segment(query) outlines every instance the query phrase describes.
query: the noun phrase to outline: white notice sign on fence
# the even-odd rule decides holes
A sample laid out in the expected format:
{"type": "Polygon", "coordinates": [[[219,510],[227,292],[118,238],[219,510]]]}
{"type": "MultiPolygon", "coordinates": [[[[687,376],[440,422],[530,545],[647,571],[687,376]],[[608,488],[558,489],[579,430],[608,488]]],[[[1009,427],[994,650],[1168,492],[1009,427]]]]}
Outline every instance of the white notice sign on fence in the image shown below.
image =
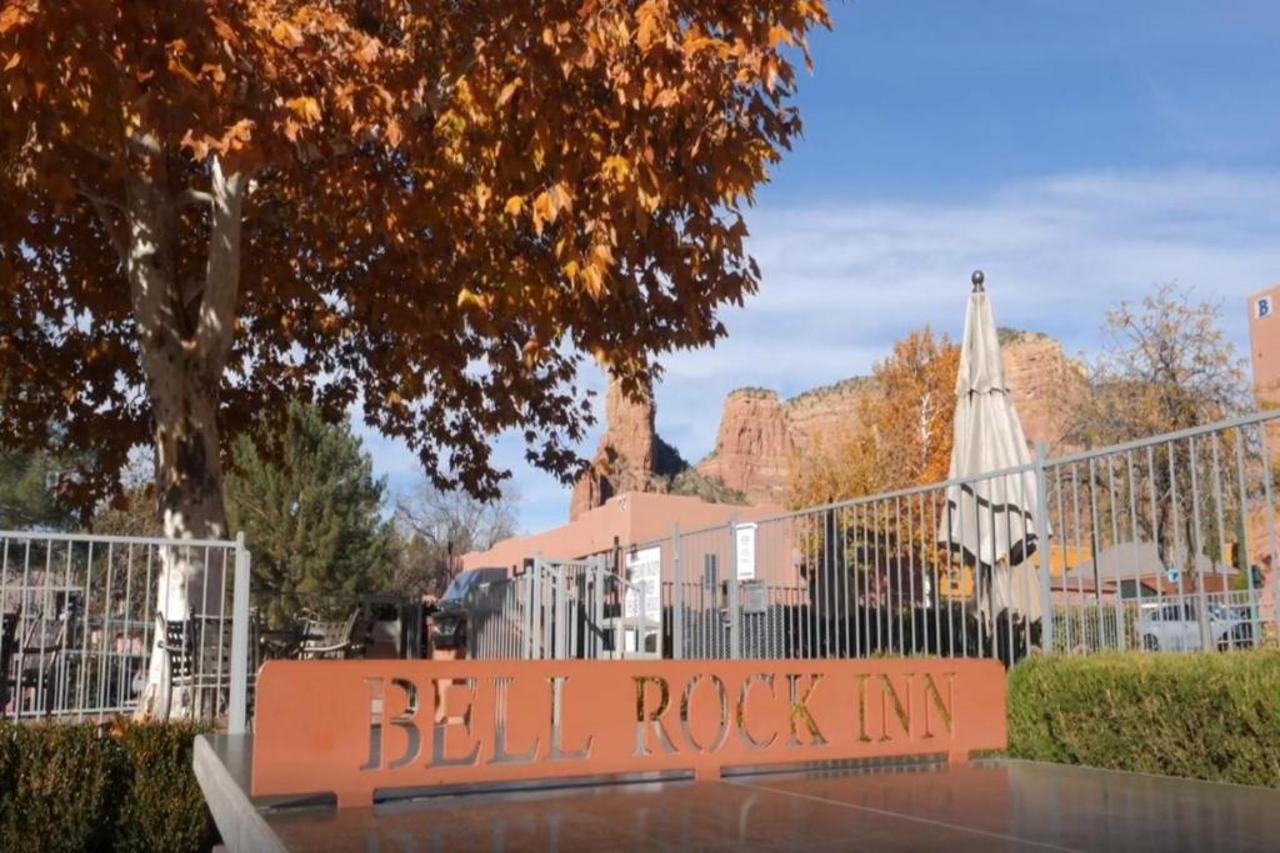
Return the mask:
{"type": "MultiPolygon", "coordinates": [[[[643,587],[643,610],[645,621],[661,622],[661,546],[629,552],[626,557],[626,564],[628,579],[632,584],[643,587]]],[[[630,619],[636,618],[640,611],[639,590],[628,590],[625,600],[625,616],[630,619]]]]}
{"type": "Polygon", "coordinates": [[[738,580],[750,580],[755,578],[756,544],[756,523],[737,525],[735,529],[736,547],[736,564],[738,580]]]}

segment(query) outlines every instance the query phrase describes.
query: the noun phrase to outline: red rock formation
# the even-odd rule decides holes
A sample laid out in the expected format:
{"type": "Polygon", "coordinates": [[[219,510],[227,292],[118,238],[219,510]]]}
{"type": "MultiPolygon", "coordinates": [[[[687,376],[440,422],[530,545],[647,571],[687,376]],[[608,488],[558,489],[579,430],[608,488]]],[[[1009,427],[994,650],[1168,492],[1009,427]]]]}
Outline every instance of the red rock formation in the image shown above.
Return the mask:
{"type": "Polygon", "coordinates": [[[760,389],[739,389],[730,394],[724,405],[715,449],[711,455],[697,466],[699,472],[708,477],[720,479],[727,487],[746,493],[757,502],[764,501],[781,502],[786,492],[790,459],[794,448],[788,415],[776,392],[760,389]]]}
{"type": "Polygon", "coordinates": [[[651,389],[644,390],[640,399],[633,399],[626,394],[619,383],[611,380],[606,396],[606,429],[590,468],[575,485],[571,496],[570,519],[574,519],[583,512],[602,505],[615,494],[626,491],[651,491],[655,489],[654,479],[656,437],[654,427],[654,408],[651,389]]]}
{"type": "MultiPolygon", "coordinates": [[[[723,405],[715,450],[696,466],[696,475],[741,493],[749,503],[781,503],[785,500],[792,459],[843,429],[857,428],[862,397],[871,390],[871,379],[855,378],[807,391],[783,402],[774,390],[740,389],[731,393],[723,405]]],[[[675,463],[658,458],[663,445],[654,430],[654,405],[651,392],[636,401],[627,397],[616,383],[611,383],[606,398],[607,428],[590,469],[574,487],[570,512],[571,518],[606,501],[615,494],[627,491],[667,491],[685,463],[668,447],[675,463]]],[[[1060,343],[1043,334],[1005,331],[1002,336],[1006,370],[1016,406],[1030,444],[1043,441],[1061,450],[1064,401],[1088,390],[1082,367],[1066,356],[1060,343]]]]}
{"type": "Polygon", "coordinates": [[[819,442],[825,441],[841,432],[856,429],[859,422],[862,397],[870,385],[870,380],[863,377],[855,377],[831,385],[823,386],[806,391],[788,400],[785,404],[793,442],[797,451],[802,453],[807,451],[819,442]]]}
{"type": "Polygon", "coordinates": [[[775,392],[762,389],[741,389],[731,393],[724,405],[715,450],[696,467],[705,476],[721,480],[727,487],[743,492],[750,503],[781,503],[785,500],[793,455],[805,452],[837,430],[857,423],[860,397],[866,380],[854,379],[808,391],[783,403],[775,392]]]}
{"type": "Polygon", "coordinates": [[[1077,362],[1067,357],[1061,343],[1046,335],[1030,332],[1006,332],[1002,344],[1003,359],[1016,410],[1029,443],[1045,442],[1056,449],[1060,449],[1066,419],[1062,409],[1072,400],[1087,393],[1087,382],[1083,367],[1077,362]]]}
{"type": "Polygon", "coordinates": [[[655,436],[654,420],[655,412],[651,389],[643,389],[640,399],[633,399],[625,393],[619,383],[611,381],[606,396],[606,415],[607,427],[601,449],[610,448],[622,462],[625,470],[636,475],[641,479],[647,478],[654,468],[655,436]]]}
{"type": "MultiPolygon", "coordinates": [[[[855,378],[813,389],[782,403],[775,392],[759,389],[733,391],[724,404],[715,451],[696,466],[698,471],[744,493],[750,502],[781,502],[785,497],[793,453],[803,453],[842,429],[857,428],[862,396],[871,389],[871,379],[855,378]]],[[[1073,392],[1083,394],[1087,388],[1082,367],[1066,356],[1059,341],[1038,333],[1009,332],[1002,350],[1015,404],[1029,442],[1060,446],[1064,423],[1060,410],[1073,392]]]]}

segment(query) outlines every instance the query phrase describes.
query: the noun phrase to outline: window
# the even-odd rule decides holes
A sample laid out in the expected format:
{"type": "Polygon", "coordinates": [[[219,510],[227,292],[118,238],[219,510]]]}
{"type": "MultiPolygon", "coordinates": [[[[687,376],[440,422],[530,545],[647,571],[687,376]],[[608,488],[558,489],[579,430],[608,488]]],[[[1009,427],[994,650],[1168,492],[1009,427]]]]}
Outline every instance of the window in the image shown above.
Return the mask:
{"type": "Polygon", "coordinates": [[[713,554],[704,554],[703,587],[709,589],[716,589],[718,582],[718,576],[717,555],[713,554]]]}
{"type": "Polygon", "coordinates": [[[1121,599],[1126,600],[1151,597],[1152,598],[1156,597],[1157,593],[1155,589],[1148,585],[1140,582],[1136,580],[1131,579],[1120,581],[1120,595],[1121,599]]]}

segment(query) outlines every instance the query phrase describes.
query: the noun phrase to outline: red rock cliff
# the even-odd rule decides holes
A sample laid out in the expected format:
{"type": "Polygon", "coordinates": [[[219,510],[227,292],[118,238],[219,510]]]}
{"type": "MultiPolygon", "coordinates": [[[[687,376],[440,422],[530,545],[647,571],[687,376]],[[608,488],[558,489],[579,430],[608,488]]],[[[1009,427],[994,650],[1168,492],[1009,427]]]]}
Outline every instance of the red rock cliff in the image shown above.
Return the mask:
{"type": "Polygon", "coordinates": [[[774,391],[759,389],[740,389],[731,393],[724,404],[715,451],[696,467],[703,475],[721,480],[727,487],[744,492],[756,500],[779,502],[785,495],[790,457],[794,450],[791,425],[786,408],[774,391]]]}
{"type": "MultiPolygon", "coordinates": [[[[862,396],[872,390],[871,379],[856,378],[808,391],[783,402],[774,391],[747,389],[732,392],[724,404],[715,450],[696,467],[699,473],[722,480],[728,487],[742,491],[751,502],[781,502],[785,499],[791,459],[795,453],[802,453],[840,428],[857,427],[862,396]]],[[[1085,393],[1086,384],[1081,366],[1066,356],[1060,342],[1039,333],[1005,332],[1002,352],[1015,404],[1030,444],[1044,441],[1055,447],[1061,444],[1063,424],[1060,409],[1064,393],[1085,393]]]]}
{"type": "Polygon", "coordinates": [[[606,396],[606,429],[590,468],[573,488],[570,509],[571,521],[583,512],[603,504],[615,494],[627,491],[654,491],[655,452],[657,443],[654,426],[654,407],[651,389],[645,389],[639,399],[630,398],[617,382],[611,381],[606,396]]]}
{"type": "MultiPolygon", "coordinates": [[[[863,396],[874,389],[868,378],[855,378],[807,391],[783,402],[775,391],[757,388],[732,391],[723,405],[715,449],[697,465],[694,473],[707,482],[741,493],[747,502],[781,504],[786,498],[791,460],[842,428],[857,427],[863,396]]],[[[653,394],[646,392],[638,402],[628,398],[616,384],[611,384],[606,399],[607,428],[590,469],[574,487],[570,513],[572,519],[623,491],[666,491],[672,488],[672,477],[687,464],[655,434],[653,394]],[[675,461],[661,459],[664,450],[675,461]]],[[[1060,342],[1039,333],[1002,331],[1003,356],[1016,407],[1030,444],[1045,442],[1060,450],[1063,430],[1062,401],[1087,390],[1082,367],[1066,355],[1060,342]]]]}

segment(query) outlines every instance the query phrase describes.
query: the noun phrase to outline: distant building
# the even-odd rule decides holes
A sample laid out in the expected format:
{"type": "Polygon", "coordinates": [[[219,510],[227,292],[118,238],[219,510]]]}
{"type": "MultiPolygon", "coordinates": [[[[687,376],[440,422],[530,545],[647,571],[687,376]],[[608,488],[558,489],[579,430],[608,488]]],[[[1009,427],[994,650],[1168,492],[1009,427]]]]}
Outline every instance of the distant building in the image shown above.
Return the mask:
{"type": "Polygon", "coordinates": [[[1251,356],[1255,388],[1260,404],[1280,404],[1280,285],[1276,285],[1251,295],[1249,302],[1250,318],[1251,356]]]}
{"type": "MultiPolygon", "coordinates": [[[[1256,400],[1259,408],[1280,407],[1280,285],[1274,285],[1251,295],[1249,299],[1251,352],[1251,360],[1256,400]]],[[[1268,445],[1273,461],[1280,460],[1280,428],[1273,424],[1268,430],[1268,445]]]]}
{"type": "Polygon", "coordinates": [[[462,568],[502,567],[514,572],[522,569],[526,561],[538,556],[550,559],[571,559],[609,552],[616,547],[623,551],[662,539],[669,539],[677,523],[684,534],[736,521],[742,523],[750,522],[783,512],[781,508],[767,505],[744,506],[706,502],[696,497],[648,492],[628,492],[610,498],[604,505],[584,511],[571,522],[536,534],[512,537],[497,543],[488,550],[468,553],[462,556],[462,568]]]}

